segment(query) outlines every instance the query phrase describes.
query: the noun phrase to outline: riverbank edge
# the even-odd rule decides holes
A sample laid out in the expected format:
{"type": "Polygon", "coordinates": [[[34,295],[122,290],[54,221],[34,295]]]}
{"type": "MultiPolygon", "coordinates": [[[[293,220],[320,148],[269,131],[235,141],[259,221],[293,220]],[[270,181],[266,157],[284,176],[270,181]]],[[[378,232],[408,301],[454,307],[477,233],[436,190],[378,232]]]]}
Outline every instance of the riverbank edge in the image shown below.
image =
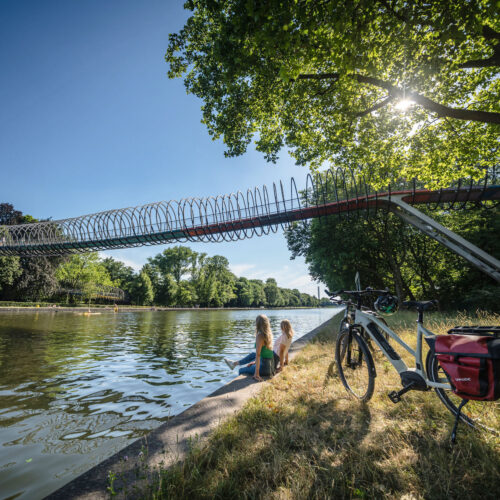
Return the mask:
{"type": "MultiPolygon", "coordinates": [[[[45,500],[77,499],[82,500],[99,500],[111,498],[108,489],[110,475],[117,478],[114,484],[115,490],[120,488],[120,483],[126,484],[129,492],[134,489],[134,483],[140,482],[145,470],[159,467],[166,468],[184,459],[194,441],[206,439],[213,429],[240,410],[247,400],[257,395],[267,382],[258,383],[250,377],[238,376],[236,378],[174,417],[144,437],[138,439],[110,457],[90,469],[47,496],[45,500]]],[[[336,311],[331,318],[301,337],[292,344],[289,356],[291,360],[313,339],[322,332],[337,329],[341,311],[336,311]]]]}
{"type": "Polygon", "coordinates": [[[114,306],[90,306],[90,308],[86,306],[42,306],[38,307],[34,306],[0,306],[0,312],[14,311],[49,312],[78,312],[105,313],[163,311],[232,311],[253,310],[257,311],[262,310],[286,310],[307,309],[330,308],[334,309],[336,305],[330,306],[306,306],[284,307],[265,307],[261,308],[251,307],[175,307],[149,306],[116,306],[116,312],[114,306]]]}

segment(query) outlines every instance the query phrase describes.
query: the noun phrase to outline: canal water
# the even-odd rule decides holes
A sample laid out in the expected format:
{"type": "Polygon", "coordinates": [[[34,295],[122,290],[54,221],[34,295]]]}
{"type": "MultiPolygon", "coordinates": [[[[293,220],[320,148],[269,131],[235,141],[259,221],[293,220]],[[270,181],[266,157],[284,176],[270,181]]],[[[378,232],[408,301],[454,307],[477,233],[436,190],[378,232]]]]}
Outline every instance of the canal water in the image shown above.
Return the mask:
{"type": "Polygon", "coordinates": [[[0,498],[41,498],[153,429],[234,378],[238,372],[231,372],[223,361],[224,357],[237,359],[253,349],[255,316],[264,312],[270,319],[274,335],[279,334],[279,322],[286,317],[292,322],[298,338],[333,316],[337,309],[272,310],[156,311],[118,313],[104,312],[99,315],[86,316],[71,312],[0,312],[0,498]]]}

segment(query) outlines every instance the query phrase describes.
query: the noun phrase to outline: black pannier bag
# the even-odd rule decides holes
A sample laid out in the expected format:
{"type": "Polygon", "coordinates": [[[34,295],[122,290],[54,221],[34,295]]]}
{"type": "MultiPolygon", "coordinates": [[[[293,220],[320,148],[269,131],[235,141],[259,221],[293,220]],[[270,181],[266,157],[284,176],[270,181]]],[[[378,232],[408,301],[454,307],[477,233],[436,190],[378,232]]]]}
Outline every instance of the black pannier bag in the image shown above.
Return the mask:
{"type": "MultiPolygon", "coordinates": [[[[440,365],[445,372],[452,386],[453,392],[464,399],[475,400],[493,401],[500,398],[500,339],[495,335],[482,335],[472,331],[470,335],[454,334],[437,336],[435,343],[435,353],[440,365]]],[[[456,331],[454,328],[451,332],[456,331]]]]}

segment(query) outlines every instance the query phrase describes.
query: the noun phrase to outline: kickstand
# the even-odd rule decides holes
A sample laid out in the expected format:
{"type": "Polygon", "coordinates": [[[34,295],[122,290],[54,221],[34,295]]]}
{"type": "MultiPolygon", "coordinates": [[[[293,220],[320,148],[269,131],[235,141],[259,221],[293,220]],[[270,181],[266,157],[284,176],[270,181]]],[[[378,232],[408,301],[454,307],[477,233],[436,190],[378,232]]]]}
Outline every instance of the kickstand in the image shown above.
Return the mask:
{"type": "Polygon", "coordinates": [[[451,435],[451,441],[452,445],[454,445],[456,441],[456,437],[457,429],[461,413],[462,408],[467,404],[469,400],[467,399],[462,399],[462,401],[459,406],[458,409],[456,416],[454,426],[451,435]]]}

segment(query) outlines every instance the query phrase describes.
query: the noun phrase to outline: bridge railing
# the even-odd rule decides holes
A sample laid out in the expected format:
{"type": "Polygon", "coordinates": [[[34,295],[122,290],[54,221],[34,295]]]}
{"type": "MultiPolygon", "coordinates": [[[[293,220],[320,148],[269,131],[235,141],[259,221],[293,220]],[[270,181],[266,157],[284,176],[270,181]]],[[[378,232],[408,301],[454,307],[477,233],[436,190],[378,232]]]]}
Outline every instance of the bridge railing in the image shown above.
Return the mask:
{"type": "Polygon", "coordinates": [[[432,210],[440,207],[447,210],[468,208],[479,205],[490,207],[498,205],[498,176],[496,168],[485,170],[485,176],[478,180],[470,179],[457,181],[454,185],[446,189],[430,190],[416,181],[396,180],[375,190],[364,178],[362,172],[349,169],[333,169],[307,176],[305,189],[298,189],[294,179],[286,187],[282,182],[276,183],[269,189],[265,186],[231,194],[204,198],[188,198],[177,201],[165,201],[121,209],[107,211],[61,220],[9,226],[0,226],[0,255],[50,255],[171,242],[235,240],[274,232],[294,221],[334,214],[344,215],[360,211],[369,216],[371,211],[386,207],[392,193],[406,193],[409,204],[426,203],[432,210]]]}

